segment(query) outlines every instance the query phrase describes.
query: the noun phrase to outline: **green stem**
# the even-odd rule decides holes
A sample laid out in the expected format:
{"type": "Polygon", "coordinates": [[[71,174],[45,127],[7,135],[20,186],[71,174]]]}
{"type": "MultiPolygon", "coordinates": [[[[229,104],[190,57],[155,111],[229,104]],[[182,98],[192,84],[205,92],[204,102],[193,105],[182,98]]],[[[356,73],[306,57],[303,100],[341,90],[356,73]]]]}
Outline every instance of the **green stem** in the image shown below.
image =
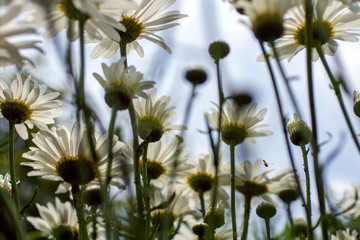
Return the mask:
{"type": "MultiPolygon", "coordinates": [[[[92,232],[89,234],[91,234],[91,238],[94,240],[98,239],[97,238],[97,206],[93,206],[91,207],[92,219],[92,232]]],[[[107,239],[111,239],[111,237],[107,237],[107,239]]]]}
{"type": "Polygon", "coordinates": [[[12,189],[13,193],[13,197],[15,202],[16,211],[19,216],[20,211],[19,192],[18,194],[17,182],[15,174],[14,157],[14,138],[15,124],[11,121],[9,121],[9,161],[10,173],[12,189]]]}
{"type": "Polygon", "coordinates": [[[80,189],[79,185],[72,185],[73,204],[76,210],[77,218],[78,216],[79,230],[79,240],[88,240],[88,236],[86,222],[84,217],[83,204],[81,194],[82,196],[82,192],[80,189]]]}
{"type": "Polygon", "coordinates": [[[268,240],[272,239],[271,238],[270,231],[270,219],[268,218],[263,219],[265,220],[266,229],[267,239],[268,240]]]}
{"type": "Polygon", "coordinates": [[[124,41],[122,37],[119,44],[120,48],[120,51],[121,57],[125,57],[126,58],[124,64],[126,68],[127,66],[127,55],[126,46],[127,44],[125,40],[124,41]]]}
{"type": "Polygon", "coordinates": [[[286,125],[282,107],[280,97],[279,91],[276,83],[275,76],[270,63],[268,55],[267,55],[262,42],[259,42],[263,53],[265,57],[267,66],[270,74],[276,98],[279,111],[280,118],[282,121],[282,127],[283,133],[286,143],[288,154],[289,155],[292,168],[293,172],[296,182],[299,193],[303,204],[306,205],[305,199],[302,191],[300,181],[297,174],[296,169],[295,163],[291,149],[289,139],[287,133],[286,125]]]}
{"type": "Polygon", "coordinates": [[[287,204],[287,214],[289,221],[290,225],[290,229],[294,228],[293,227],[293,220],[291,210],[291,202],[287,204]]]}
{"type": "Polygon", "coordinates": [[[247,194],[245,196],[244,213],[243,230],[241,238],[241,240],[246,240],[247,238],[248,229],[249,225],[250,214],[251,208],[251,200],[252,196],[247,194]]]}
{"type": "Polygon", "coordinates": [[[139,233],[140,239],[144,239],[144,206],[142,189],[140,177],[139,157],[138,148],[139,144],[138,137],[137,122],[135,110],[132,101],[128,109],[131,121],[132,128],[133,132],[133,151],[134,171],[135,181],[137,205],[137,210],[139,221],[140,230],[139,233]]]}
{"type": "Polygon", "coordinates": [[[306,149],[304,144],[302,144],[301,147],[303,158],[304,164],[304,168],[306,180],[306,195],[307,201],[306,205],[307,215],[307,222],[308,226],[307,229],[307,233],[308,239],[312,239],[312,221],[311,217],[312,215],[311,204],[311,200],[310,181],[310,177],[308,164],[308,160],[307,155],[308,153],[306,149]]]}
{"type": "Polygon", "coordinates": [[[346,110],[340,89],[340,84],[334,77],[328,64],[326,60],[320,44],[316,42],[316,48],[322,62],[325,68],[335,92],[342,111],[354,142],[360,154],[360,146],[356,134],[352,125],[349,117],[346,111],[346,110]]]}
{"type": "Polygon", "coordinates": [[[149,181],[147,171],[147,158],[148,142],[145,142],[144,147],[143,145],[144,149],[142,159],[142,165],[143,187],[144,196],[145,210],[146,213],[145,218],[145,236],[147,236],[149,235],[150,223],[150,202],[149,185],[149,181]]]}
{"type": "Polygon", "coordinates": [[[230,158],[231,172],[231,217],[232,221],[233,239],[236,240],[237,238],[237,234],[236,215],[235,196],[235,147],[234,145],[230,145],[230,152],[231,160],[230,158]]]}
{"type": "Polygon", "coordinates": [[[206,213],[205,208],[204,193],[203,191],[199,191],[198,193],[200,201],[201,207],[201,211],[203,219],[205,216],[205,211],[206,213]]]}

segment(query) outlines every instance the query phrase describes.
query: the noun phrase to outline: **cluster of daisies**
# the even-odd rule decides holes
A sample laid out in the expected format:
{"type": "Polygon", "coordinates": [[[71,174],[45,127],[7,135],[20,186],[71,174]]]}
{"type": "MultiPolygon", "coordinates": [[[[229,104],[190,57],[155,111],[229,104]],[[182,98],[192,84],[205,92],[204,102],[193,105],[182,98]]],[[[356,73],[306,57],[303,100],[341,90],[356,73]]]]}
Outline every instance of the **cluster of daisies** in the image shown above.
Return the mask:
{"type": "MultiPolygon", "coordinates": [[[[27,160],[20,164],[29,168],[28,176],[60,182],[55,194],[67,194],[72,202],[62,202],[54,196],[55,204],[49,203],[45,206],[36,204],[40,217],[27,216],[26,220],[45,237],[60,239],[88,239],[84,232],[96,239],[110,239],[112,230],[118,227],[111,220],[125,211],[113,212],[109,198],[110,186],[117,187],[126,199],[126,191],[136,202],[122,204],[128,212],[121,216],[121,227],[117,235],[130,236],[135,239],[150,235],[154,239],[235,239],[237,235],[236,217],[232,216],[232,228],[224,219],[225,212],[235,208],[235,189],[245,200],[245,212],[258,203],[257,214],[266,220],[272,217],[279,198],[288,205],[299,197],[300,182],[293,168],[286,168],[277,172],[263,160],[245,161],[237,166],[230,165],[225,151],[212,151],[199,155],[196,161],[192,160],[181,136],[173,132],[186,130],[186,126],[173,123],[175,106],[170,106],[170,96],[157,96],[155,82],[144,80],[143,75],[133,66],[128,66],[126,56],[133,49],[143,58],[144,50],[140,43],[141,39],[151,41],[170,53],[170,49],[158,32],[180,25],[175,21],[187,16],[175,10],[166,11],[176,0],[56,0],[51,2],[24,0],[1,0],[0,5],[0,66],[14,65],[19,70],[28,67],[34,67],[34,62],[23,54],[23,50],[32,49],[42,53],[38,40],[29,40],[22,36],[35,36],[41,31],[43,38],[53,38],[65,29],[70,43],[80,39],[80,43],[97,43],[90,56],[94,58],[111,58],[117,53],[121,54],[121,59],[108,65],[102,64],[103,73],[93,74],[105,91],[105,101],[113,111],[129,111],[134,137],[123,142],[113,133],[102,134],[87,128],[85,124],[79,121],[74,122],[71,129],[61,124],[54,125],[55,119],[61,115],[62,102],[58,93],[48,91],[47,86],[31,80],[31,76],[24,76],[18,73],[10,85],[0,78],[0,116],[6,119],[22,139],[31,139],[33,145],[21,156],[27,160]],[[135,187],[137,196],[132,196],[135,187]]],[[[304,0],[236,0],[230,1],[238,11],[249,16],[250,20],[249,26],[260,41],[274,43],[280,59],[292,59],[296,53],[305,48],[305,21],[304,0]]],[[[256,138],[272,135],[266,124],[261,124],[267,112],[266,108],[258,110],[257,103],[241,104],[225,100],[205,114],[210,130],[216,130],[221,136],[221,141],[230,147],[232,154],[234,147],[246,141],[254,143],[256,138]]],[[[325,54],[334,55],[338,45],[336,40],[357,41],[358,34],[355,30],[360,25],[359,6],[356,1],[314,0],[313,34],[314,45],[319,44],[325,54]]],[[[288,130],[292,143],[302,146],[310,142],[312,134],[307,125],[295,115],[288,123],[288,130]]],[[[13,197],[18,198],[16,189],[19,182],[11,172],[0,176],[0,187],[13,197]]],[[[339,231],[331,239],[356,239],[357,232],[339,231]]],[[[204,80],[200,70],[195,70],[194,86],[204,80]]],[[[360,103],[358,92],[354,92],[354,103],[360,103]]],[[[360,115],[360,107],[355,104],[354,111],[360,115]]],[[[313,61],[320,56],[314,50],[313,61]]],[[[274,50],[268,54],[274,58],[274,50]]],[[[299,233],[306,236],[306,230],[299,233]]]]}

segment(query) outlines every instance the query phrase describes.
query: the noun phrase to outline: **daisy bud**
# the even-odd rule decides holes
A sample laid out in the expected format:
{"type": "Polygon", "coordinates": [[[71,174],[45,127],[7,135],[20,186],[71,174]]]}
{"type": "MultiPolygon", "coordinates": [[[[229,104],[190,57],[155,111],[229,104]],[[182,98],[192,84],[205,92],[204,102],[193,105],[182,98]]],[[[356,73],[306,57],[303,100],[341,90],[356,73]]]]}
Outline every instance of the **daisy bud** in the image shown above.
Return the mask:
{"type": "Polygon", "coordinates": [[[279,194],[278,193],[280,199],[287,204],[291,203],[291,202],[296,200],[299,196],[300,195],[298,189],[287,189],[280,191],[279,194]]]}
{"type": "Polygon", "coordinates": [[[250,104],[252,101],[252,97],[249,93],[245,92],[240,92],[235,94],[231,97],[234,101],[234,103],[235,103],[239,106],[250,104]]]}
{"type": "Polygon", "coordinates": [[[305,219],[301,218],[298,218],[294,220],[294,223],[292,231],[294,235],[294,236],[299,237],[306,237],[307,235],[307,223],[305,219]]]}
{"type": "Polygon", "coordinates": [[[305,145],[311,141],[312,135],[311,129],[309,127],[303,120],[299,119],[297,114],[295,112],[294,115],[294,120],[292,120],[288,119],[288,123],[287,128],[290,138],[290,139],[293,144],[298,146],[305,145]]]}
{"type": "Polygon", "coordinates": [[[159,225],[158,231],[169,231],[173,226],[176,217],[171,211],[167,210],[157,210],[151,214],[151,220],[154,225],[155,225],[158,221],[159,225]],[[165,228],[167,229],[164,229],[165,228]]]}
{"type": "Polygon", "coordinates": [[[202,69],[198,67],[194,67],[189,69],[188,69],[185,76],[187,80],[195,86],[203,83],[207,80],[207,76],[206,72],[202,69]]]}
{"type": "Polygon", "coordinates": [[[210,56],[216,61],[218,61],[223,58],[224,58],[228,55],[230,50],[228,44],[222,41],[218,40],[210,44],[209,49],[210,56]]]}
{"type": "Polygon", "coordinates": [[[353,94],[353,110],[356,116],[358,116],[360,119],[360,91],[354,91],[353,94]]]}
{"type": "Polygon", "coordinates": [[[218,206],[220,207],[214,209],[211,207],[208,208],[205,214],[204,219],[204,223],[208,224],[208,225],[213,227],[214,229],[219,228],[225,224],[224,209],[224,207],[222,206],[218,206]]]}
{"type": "Polygon", "coordinates": [[[205,223],[198,223],[200,224],[196,224],[192,227],[192,231],[200,238],[198,239],[203,239],[208,230],[209,226],[205,223]]]}
{"type": "Polygon", "coordinates": [[[257,206],[256,211],[257,215],[262,218],[265,219],[269,219],[275,216],[276,212],[277,212],[276,208],[273,204],[269,202],[263,201],[257,206]]]}

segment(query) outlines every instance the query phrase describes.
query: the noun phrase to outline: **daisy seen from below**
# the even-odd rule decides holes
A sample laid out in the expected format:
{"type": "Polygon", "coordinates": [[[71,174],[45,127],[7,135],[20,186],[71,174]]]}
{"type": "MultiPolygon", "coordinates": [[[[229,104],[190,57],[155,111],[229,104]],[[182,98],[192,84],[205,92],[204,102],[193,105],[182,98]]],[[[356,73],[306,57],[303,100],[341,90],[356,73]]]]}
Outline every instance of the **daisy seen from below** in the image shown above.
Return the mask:
{"type": "Polygon", "coordinates": [[[357,0],[338,0],[340,1],[344,4],[348,6],[350,9],[351,10],[354,12],[358,12],[360,9],[359,1],[357,0]]]}
{"type": "Polygon", "coordinates": [[[336,236],[332,235],[330,240],[356,240],[358,234],[356,230],[353,230],[350,234],[350,229],[348,228],[345,230],[339,230],[336,232],[336,236]]]}
{"type": "Polygon", "coordinates": [[[110,107],[115,108],[120,110],[127,109],[133,98],[140,96],[145,98],[148,96],[142,91],[153,87],[154,83],[153,81],[143,81],[143,74],[137,71],[134,66],[126,67],[125,64],[126,58],[122,58],[116,62],[111,64],[110,67],[103,63],[102,66],[105,77],[105,81],[99,74],[95,73],[93,74],[105,90],[105,100],[110,107]]]}
{"type": "MultiPolygon", "coordinates": [[[[35,217],[29,216],[25,219],[32,224],[34,228],[41,232],[42,236],[51,239],[61,239],[74,240],[78,239],[79,230],[78,219],[76,214],[76,210],[72,206],[70,202],[62,202],[57,198],[55,198],[55,205],[49,202],[45,207],[37,203],[36,204],[40,217],[35,217]]],[[[98,222],[96,229],[97,240],[105,240],[105,229],[98,222]]],[[[89,234],[94,230],[91,222],[87,226],[89,234]]]]}
{"type": "Polygon", "coordinates": [[[156,99],[156,94],[157,90],[154,87],[150,92],[145,99],[140,100],[138,99],[134,99],[133,102],[136,114],[138,125],[138,132],[141,139],[151,142],[155,142],[161,139],[162,135],[166,132],[172,130],[185,130],[186,126],[171,124],[171,120],[176,113],[174,110],[177,107],[173,106],[168,108],[171,98],[170,96],[163,96],[156,99]]]}
{"type": "Polygon", "coordinates": [[[0,117],[5,117],[10,122],[15,125],[15,129],[22,139],[28,139],[28,132],[26,127],[32,129],[34,125],[41,129],[47,129],[47,124],[54,124],[54,118],[61,116],[61,112],[60,108],[63,103],[59,100],[55,99],[60,95],[58,92],[46,93],[47,86],[43,84],[39,84],[34,81],[32,89],[30,80],[31,76],[29,75],[23,83],[21,74],[17,74],[15,79],[12,83],[10,89],[4,80],[0,80],[0,108],[1,112],[0,117]]]}
{"type": "Polygon", "coordinates": [[[293,1],[289,0],[254,0],[250,1],[244,0],[236,0],[234,1],[230,1],[236,9],[242,9],[247,16],[249,16],[251,23],[252,23],[250,27],[254,33],[257,38],[261,41],[273,41],[278,38],[282,35],[284,30],[283,23],[283,18],[288,9],[293,6],[293,1]]]}
{"type": "MultiPolygon", "coordinates": [[[[82,127],[79,128],[77,123],[75,123],[70,133],[66,127],[59,125],[48,130],[42,130],[33,136],[33,142],[36,147],[30,147],[30,151],[23,154],[23,157],[33,161],[29,162],[22,162],[21,165],[28,166],[34,169],[28,173],[28,176],[39,176],[44,179],[55,181],[67,182],[68,186],[91,185],[99,185],[98,177],[103,181],[106,177],[108,150],[108,138],[107,133],[101,136],[98,132],[94,134],[95,150],[97,154],[97,163],[91,156],[90,147],[87,138],[86,128],[82,127]]],[[[122,176],[121,165],[121,161],[127,161],[122,154],[126,146],[118,140],[117,136],[113,136],[113,160],[111,168],[111,180],[110,184],[121,187],[120,180],[122,176]]]]}
{"type": "Polygon", "coordinates": [[[102,32],[113,39],[120,40],[119,31],[126,31],[124,25],[120,24],[121,17],[121,13],[128,10],[136,8],[137,6],[134,2],[123,0],[56,0],[48,4],[44,5],[34,5],[32,14],[30,13],[29,17],[37,26],[47,28],[43,36],[45,38],[50,38],[55,36],[64,29],[67,29],[67,34],[68,40],[73,41],[77,40],[80,36],[79,22],[84,23],[84,31],[90,38],[102,40],[102,32]]]}
{"type": "Polygon", "coordinates": [[[11,197],[12,193],[12,187],[10,179],[10,175],[11,174],[7,173],[4,175],[0,174],[0,188],[1,188],[7,191],[10,195],[11,197]]]}
{"type": "MultiPolygon", "coordinates": [[[[264,124],[256,125],[262,121],[267,111],[266,107],[262,109],[256,113],[257,107],[256,103],[249,105],[245,105],[239,106],[236,104],[230,105],[230,103],[226,101],[224,104],[224,109],[222,114],[221,125],[221,133],[222,139],[226,144],[235,146],[241,143],[246,139],[251,142],[255,144],[255,137],[266,136],[273,135],[272,130],[260,129],[269,125],[264,124]]],[[[216,109],[214,108],[211,109],[211,113],[205,113],[207,118],[210,123],[212,127],[218,130],[219,126],[219,106],[214,103],[216,109]]]]}
{"type": "MultiPolygon", "coordinates": [[[[194,167],[190,170],[188,174],[184,176],[178,178],[178,183],[175,184],[174,187],[175,192],[190,197],[189,201],[190,201],[191,206],[195,206],[201,196],[208,202],[211,200],[212,194],[211,194],[214,187],[215,171],[216,171],[212,154],[200,154],[197,163],[193,162],[194,167]]],[[[221,200],[225,202],[229,197],[224,187],[218,182],[217,189],[217,200],[220,201],[221,200]]],[[[219,176],[228,172],[229,168],[228,164],[222,160],[222,154],[221,154],[219,163],[218,172],[219,176]]],[[[204,207],[203,211],[205,211],[205,205],[204,207]]]]}
{"type": "MultiPolygon", "coordinates": [[[[173,21],[186,17],[188,15],[182,14],[178,11],[171,11],[163,12],[177,1],[175,0],[137,0],[140,6],[137,10],[132,10],[125,12],[122,16],[121,24],[125,26],[126,31],[119,33],[122,40],[126,45],[126,53],[129,53],[132,49],[136,51],[140,57],[144,57],[144,51],[142,46],[140,44],[138,40],[145,39],[158,45],[171,54],[170,48],[166,44],[164,39],[156,34],[159,32],[179,25],[179,23],[173,23],[173,21]]],[[[100,42],[91,40],[86,42],[98,42],[91,54],[92,59],[101,56],[104,58],[111,58],[118,50],[120,48],[119,41],[113,38],[108,37],[104,37],[100,42]]]]}
{"type": "MultiPolygon", "coordinates": [[[[316,0],[314,4],[313,35],[313,40],[315,44],[312,46],[314,49],[316,44],[320,44],[323,53],[331,56],[334,55],[338,47],[337,40],[353,42],[358,41],[360,19],[358,15],[348,9],[349,8],[338,0],[316,0]]],[[[283,36],[279,40],[275,42],[275,46],[280,59],[281,60],[287,58],[289,62],[297,53],[305,48],[305,33],[306,31],[304,6],[301,4],[292,8],[287,12],[288,18],[284,21],[285,31],[283,36]]],[[[315,61],[319,58],[317,51],[313,51],[312,60],[315,61]]],[[[265,59],[262,54],[257,60],[264,61],[265,59]]],[[[270,57],[274,54],[270,52],[270,57]]]]}
{"type": "Polygon", "coordinates": [[[27,35],[36,33],[35,27],[30,23],[23,20],[19,21],[15,21],[22,12],[28,1],[14,0],[7,3],[1,2],[0,7],[0,66],[15,65],[20,70],[26,64],[34,65],[34,63],[27,57],[21,54],[20,51],[26,49],[34,49],[42,53],[43,53],[42,49],[36,45],[39,41],[20,38],[19,37],[29,36],[27,35]]]}
{"type": "MultiPolygon", "coordinates": [[[[177,178],[185,175],[189,173],[190,169],[194,167],[194,165],[190,164],[188,155],[189,151],[188,149],[184,149],[181,141],[178,136],[174,136],[169,142],[169,134],[164,134],[160,140],[156,142],[150,143],[147,150],[147,175],[150,184],[158,188],[162,188],[165,183],[169,184],[177,178]]],[[[141,166],[143,161],[140,161],[141,166]]]]}

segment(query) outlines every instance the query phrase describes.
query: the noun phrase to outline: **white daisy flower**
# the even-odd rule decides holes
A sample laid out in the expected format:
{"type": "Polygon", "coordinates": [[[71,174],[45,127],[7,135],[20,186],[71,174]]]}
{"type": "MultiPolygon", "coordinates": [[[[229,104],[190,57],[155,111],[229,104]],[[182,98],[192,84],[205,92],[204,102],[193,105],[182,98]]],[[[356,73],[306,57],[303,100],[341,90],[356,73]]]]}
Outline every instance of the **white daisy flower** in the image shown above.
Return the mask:
{"type": "Polygon", "coordinates": [[[248,15],[252,24],[251,28],[258,39],[264,41],[273,41],[278,38],[282,35],[284,30],[283,23],[283,18],[288,9],[293,6],[293,1],[289,0],[254,0],[250,1],[244,0],[230,1],[236,9],[242,9],[246,15],[248,15]]]}
{"type": "Polygon", "coordinates": [[[64,29],[67,29],[67,36],[70,41],[76,41],[79,37],[79,21],[84,21],[84,32],[91,38],[101,40],[103,33],[115,40],[120,40],[119,31],[126,31],[125,26],[118,22],[122,20],[121,15],[124,11],[137,8],[137,6],[134,2],[125,0],[56,0],[43,6],[37,5],[33,7],[33,11],[28,18],[35,22],[37,26],[46,28],[46,31],[43,36],[45,38],[50,38],[56,35],[64,29]]]}
{"type": "MultiPolygon", "coordinates": [[[[181,193],[182,195],[189,196],[191,205],[195,205],[199,200],[199,193],[202,192],[205,201],[209,202],[212,197],[212,191],[214,187],[215,169],[213,157],[211,154],[200,154],[197,163],[193,162],[192,164],[196,167],[191,168],[189,173],[182,177],[178,179],[178,183],[174,184],[174,189],[177,193],[181,193]]],[[[217,190],[217,200],[220,201],[221,200],[225,202],[229,198],[228,194],[223,186],[218,181],[217,190]]],[[[227,163],[222,160],[222,154],[221,154],[219,167],[218,168],[218,172],[219,176],[224,174],[229,171],[229,167],[227,163]]]]}
{"type": "Polygon", "coordinates": [[[110,107],[114,107],[120,110],[127,109],[129,105],[133,98],[140,96],[145,98],[148,96],[142,91],[153,87],[154,83],[153,81],[143,81],[143,74],[137,71],[134,66],[126,67],[125,64],[126,58],[121,58],[118,62],[112,63],[109,67],[103,63],[102,66],[105,77],[105,81],[99,74],[95,73],[93,74],[105,90],[105,99],[107,103],[110,107]]]}
{"type": "Polygon", "coordinates": [[[5,190],[11,195],[12,195],[12,188],[10,175],[11,174],[7,173],[4,175],[0,174],[0,188],[1,188],[5,190]]]}
{"type": "MultiPolygon", "coordinates": [[[[168,184],[176,178],[181,177],[189,173],[190,169],[194,167],[193,165],[189,164],[188,149],[184,149],[182,145],[179,141],[181,141],[177,136],[173,137],[170,142],[167,139],[168,136],[164,135],[160,140],[154,143],[150,143],[148,146],[147,155],[147,173],[150,184],[158,188],[162,188],[164,184],[168,184]]],[[[142,164],[142,161],[139,162],[142,164]]]]}
{"type": "MultiPolygon", "coordinates": [[[[23,157],[33,162],[23,162],[21,165],[32,167],[34,169],[28,173],[28,176],[39,176],[44,179],[55,181],[65,181],[68,185],[97,185],[99,176],[103,180],[106,176],[107,167],[108,163],[107,159],[108,155],[108,138],[107,134],[101,135],[95,132],[94,136],[95,150],[97,154],[97,163],[92,159],[90,149],[87,138],[87,133],[85,127],[79,128],[77,123],[75,123],[70,133],[66,127],[59,124],[56,128],[54,127],[50,130],[42,130],[38,133],[33,135],[33,142],[37,147],[30,147],[30,151],[23,154],[23,157]]],[[[110,184],[121,187],[120,180],[122,176],[121,165],[121,161],[126,161],[122,154],[126,145],[118,141],[117,136],[113,136],[113,162],[111,168],[111,180],[110,184]]]]}
{"type": "Polygon", "coordinates": [[[174,125],[170,122],[176,113],[174,110],[176,108],[175,106],[168,108],[167,107],[172,97],[167,96],[163,96],[159,98],[156,98],[156,87],[147,95],[146,99],[138,100],[140,99],[134,99],[133,103],[136,112],[138,124],[138,130],[140,138],[151,142],[155,142],[161,139],[162,135],[166,132],[172,130],[184,130],[187,128],[182,125],[174,125]]]}
{"type": "MultiPolygon", "coordinates": [[[[313,36],[314,40],[321,43],[323,52],[328,55],[334,55],[338,46],[337,40],[354,42],[358,41],[360,19],[358,15],[349,10],[347,6],[336,0],[315,0],[314,5],[313,36]]],[[[276,41],[275,44],[280,60],[287,58],[289,62],[298,52],[305,48],[305,33],[306,29],[305,22],[305,13],[303,4],[290,9],[287,13],[288,17],[284,22],[285,30],[283,37],[276,41]]],[[[319,57],[317,51],[313,51],[312,61],[316,61],[319,57]]],[[[257,60],[264,61],[265,59],[262,54],[257,60]]],[[[270,55],[273,55],[270,50],[270,55]]]]}
{"type": "MultiPolygon", "coordinates": [[[[294,186],[295,180],[292,169],[290,168],[286,168],[270,176],[272,170],[271,166],[266,168],[266,170],[261,173],[259,172],[262,165],[264,165],[263,160],[259,159],[253,163],[246,161],[239,166],[235,170],[235,189],[244,194],[252,197],[261,196],[265,200],[274,204],[277,205],[276,201],[268,194],[272,193],[277,194],[283,189],[287,186],[294,186]]],[[[219,180],[222,184],[226,185],[230,185],[230,174],[227,174],[219,176],[219,180]]],[[[257,200],[256,198],[253,198],[252,204],[256,204],[257,200]]]]}
{"type": "Polygon", "coordinates": [[[338,0],[340,1],[344,4],[348,6],[350,9],[351,10],[354,12],[359,12],[360,8],[360,7],[359,3],[360,4],[358,0],[338,0]]]}
{"type": "Polygon", "coordinates": [[[353,230],[350,234],[350,229],[348,228],[345,230],[339,230],[336,232],[336,236],[332,235],[330,240],[356,240],[358,234],[356,230],[353,230]]]}
{"type": "MultiPolygon", "coordinates": [[[[42,206],[36,202],[36,206],[39,212],[40,217],[35,217],[29,216],[25,219],[30,222],[34,227],[36,229],[40,231],[43,237],[47,237],[50,239],[65,239],[74,240],[78,239],[79,228],[78,221],[75,208],[73,208],[70,202],[62,202],[57,198],[55,198],[55,205],[49,202],[46,206],[42,206]]],[[[97,233],[97,240],[105,240],[105,229],[101,224],[97,224],[96,235],[97,233]]],[[[93,232],[92,223],[87,224],[88,233],[93,232]]],[[[101,222],[100,218],[98,222],[101,222]]]]}
{"type": "Polygon", "coordinates": [[[12,83],[10,89],[4,80],[0,80],[0,111],[1,109],[0,117],[5,117],[8,121],[12,121],[15,125],[15,129],[22,139],[28,139],[28,133],[26,126],[31,129],[32,129],[34,125],[41,129],[47,129],[47,124],[54,124],[54,118],[59,117],[61,114],[60,108],[63,102],[54,99],[60,95],[58,92],[46,93],[47,86],[43,84],[37,84],[35,81],[32,89],[30,86],[30,74],[26,79],[24,83],[21,76],[19,73],[16,78],[12,83]]]}
{"type": "MultiPolygon", "coordinates": [[[[255,143],[255,137],[266,136],[274,134],[270,130],[259,129],[268,125],[264,124],[258,125],[257,124],[262,121],[267,111],[266,107],[262,109],[256,113],[257,106],[256,102],[250,105],[243,105],[239,107],[236,103],[231,106],[229,102],[225,102],[223,111],[222,115],[221,126],[221,131],[222,139],[225,143],[229,145],[233,144],[235,146],[241,143],[246,139],[251,142],[255,143]]],[[[212,127],[218,130],[219,124],[219,106],[214,103],[216,109],[213,108],[211,109],[212,113],[205,113],[206,116],[212,127]]]]}
{"type": "Polygon", "coordinates": [[[19,70],[27,63],[34,64],[30,59],[20,53],[21,50],[26,49],[35,49],[42,53],[42,49],[35,44],[40,41],[31,40],[22,38],[14,39],[17,37],[23,37],[29,34],[35,34],[36,31],[33,25],[29,23],[22,20],[20,21],[15,21],[23,10],[26,5],[27,5],[27,1],[14,0],[6,3],[1,2],[0,7],[0,66],[16,65],[19,70]]]}
{"type": "MultiPolygon", "coordinates": [[[[121,38],[126,42],[127,54],[132,50],[136,50],[136,51],[140,57],[144,57],[144,51],[138,40],[144,39],[148,40],[160,46],[169,53],[171,53],[170,49],[166,44],[163,38],[156,33],[176,26],[180,23],[172,23],[173,21],[188,16],[177,11],[173,11],[163,12],[168,8],[177,0],[137,0],[140,6],[139,9],[125,12],[122,16],[123,18],[121,22],[126,28],[126,31],[120,33],[121,38]]],[[[96,46],[91,54],[92,59],[101,56],[104,58],[110,58],[119,50],[119,41],[113,38],[105,37],[96,46]]],[[[88,42],[97,42],[89,40],[88,42]]]]}

